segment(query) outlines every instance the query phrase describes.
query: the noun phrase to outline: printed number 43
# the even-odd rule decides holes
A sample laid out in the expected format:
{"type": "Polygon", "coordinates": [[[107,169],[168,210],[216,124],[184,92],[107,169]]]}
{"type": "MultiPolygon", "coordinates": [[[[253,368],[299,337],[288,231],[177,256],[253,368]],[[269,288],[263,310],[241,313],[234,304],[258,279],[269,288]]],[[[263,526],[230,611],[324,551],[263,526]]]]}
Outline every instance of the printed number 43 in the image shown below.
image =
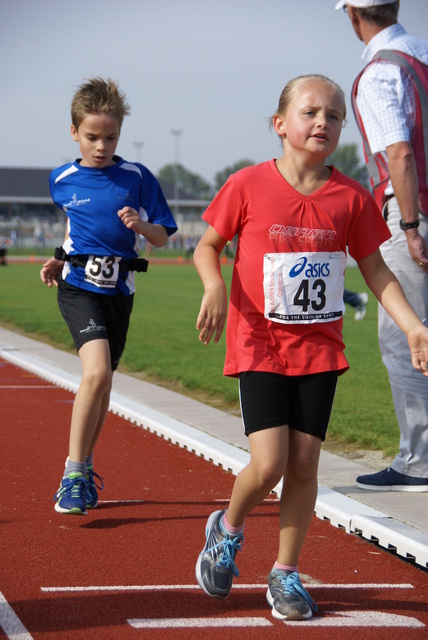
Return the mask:
{"type": "Polygon", "coordinates": [[[300,306],[303,312],[307,312],[310,306],[315,311],[320,311],[326,306],[326,299],[325,294],[326,286],[324,280],[320,279],[315,280],[310,289],[310,280],[303,279],[293,300],[294,306],[300,306]]]}

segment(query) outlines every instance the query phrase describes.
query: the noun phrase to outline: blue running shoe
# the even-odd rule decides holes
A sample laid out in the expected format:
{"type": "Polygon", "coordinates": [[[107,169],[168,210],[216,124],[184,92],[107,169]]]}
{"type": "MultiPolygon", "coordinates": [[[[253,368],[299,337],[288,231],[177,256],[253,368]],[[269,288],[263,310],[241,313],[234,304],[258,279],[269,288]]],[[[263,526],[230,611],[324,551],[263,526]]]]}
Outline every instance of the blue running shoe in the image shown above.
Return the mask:
{"type": "Polygon", "coordinates": [[[97,489],[102,490],[104,489],[103,479],[98,474],[94,472],[92,463],[91,465],[87,466],[87,470],[86,479],[88,483],[87,488],[86,500],[86,504],[87,508],[92,509],[96,508],[98,503],[98,493],[97,489]],[[99,480],[100,484],[96,484],[95,477],[99,480]]]}
{"type": "Polygon", "coordinates": [[[271,572],[268,579],[267,601],[272,608],[272,616],[281,620],[307,620],[312,618],[312,613],[317,611],[317,606],[303,586],[298,573],[274,568],[271,572]]]}
{"type": "Polygon", "coordinates": [[[88,481],[84,478],[82,473],[73,473],[61,480],[60,487],[54,497],[55,503],[55,510],[60,513],[76,515],[87,515],[86,504],[88,488],[88,481]]]}
{"type": "Polygon", "coordinates": [[[243,541],[243,534],[239,534],[235,536],[228,535],[221,525],[221,520],[226,510],[213,512],[209,517],[206,527],[206,543],[204,548],[199,555],[196,566],[196,578],[199,585],[208,595],[217,598],[226,598],[230,593],[234,576],[239,576],[239,572],[235,562],[236,553],[241,549],[243,541]]]}

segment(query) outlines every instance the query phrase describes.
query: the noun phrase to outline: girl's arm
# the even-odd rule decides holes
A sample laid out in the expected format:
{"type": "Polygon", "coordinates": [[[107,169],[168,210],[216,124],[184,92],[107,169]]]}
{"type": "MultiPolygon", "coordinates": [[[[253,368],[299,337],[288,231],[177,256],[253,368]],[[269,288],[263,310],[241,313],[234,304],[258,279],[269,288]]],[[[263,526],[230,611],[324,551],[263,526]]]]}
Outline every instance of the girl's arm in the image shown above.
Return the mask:
{"type": "Polygon", "coordinates": [[[210,225],[199,242],[194,253],[194,264],[204,286],[204,293],[195,328],[200,331],[199,340],[205,344],[209,343],[213,335],[215,344],[219,341],[225,324],[227,313],[227,296],[226,287],[221,272],[220,255],[228,241],[218,234],[210,225]]]}
{"type": "Polygon", "coordinates": [[[373,254],[357,262],[360,270],[367,284],[381,304],[407,337],[411,354],[413,366],[428,377],[427,365],[428,361],[428,328],[423,324],[410,305],[397,279],[384,261],[378,249],[373,254]]]}

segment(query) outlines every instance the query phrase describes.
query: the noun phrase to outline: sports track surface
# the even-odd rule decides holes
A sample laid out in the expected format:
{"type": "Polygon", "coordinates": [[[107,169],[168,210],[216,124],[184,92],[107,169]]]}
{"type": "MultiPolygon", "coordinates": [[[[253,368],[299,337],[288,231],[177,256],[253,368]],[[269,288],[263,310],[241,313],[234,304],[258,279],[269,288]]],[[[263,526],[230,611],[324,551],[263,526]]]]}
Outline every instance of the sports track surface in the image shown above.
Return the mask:
{"type": "Polygon", "coordinates": [[[180,640],[230,638],[349,640],[424,639],[428,637],[428,573],[367,542],[314,517],[300,561],[300,574],[319,608],[318,615],[308,622],[283,622],[273,619],[265,599],[266,579],[277,552],[277,502],[274,496],[258,508],[247,520],[244,547],[237,560],[241,575],[226,601],[210,599],[196,585],[193,571],[197,555],[203,546],[206,519],[213,510],[221,508],[229,496],[235,477],[216,465],[110,413],[98,446],[95,469],[105,478],[105,489],[100,495],[99,507],[84,517],[59,515],[53,510],[53,498],[60,479],[66,453],[73,394],[6,361],[0,360],[1,537],[0,602],[0,637],[16,640],[121,639],[180,640]]]}

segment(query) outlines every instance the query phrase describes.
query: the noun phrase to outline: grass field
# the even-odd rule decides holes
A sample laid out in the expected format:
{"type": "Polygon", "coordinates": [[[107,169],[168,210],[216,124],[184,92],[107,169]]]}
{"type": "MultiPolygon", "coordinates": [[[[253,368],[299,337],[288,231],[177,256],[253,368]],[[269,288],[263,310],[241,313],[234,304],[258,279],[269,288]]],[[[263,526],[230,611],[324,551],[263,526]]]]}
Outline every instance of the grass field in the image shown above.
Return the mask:
{"type": "MultiPolygon", "coordinates": [[[[224,336],[219,344],[204,346],[198,340],[195,325],[202,293],[202,286],[192,265],[174,262],[166,264],[152,260],[147,274],[137,274],[137,290],[128,339],[121,366],[123,370],[189,395],[234,413],[239,411],[236,380],[223,377],[222,373],[225,350],[224,336]]],[[[327,442],[361,449],[379,449],[386,455],[393,455],[397,452],[399,435],[386,371],[381,361],[377,337],[377,302],[370,292],[366,318],[361,322],[354,322],[354,310],[348,307],[344,322],[344,333],[347,357],[351,367],[347,373],[340,377],[327,442]]],[[[40,264],[33,262],[10,262],[9,266],[0,268],[0,286],[1,294],[0,323],[9,328],[16,329],[64,349],[74,350],[74,346],[57,307],[56,292],[43,285],[39,278],[40,264]]],[[[346,287],[358,291],[368,291],[357,268],[348,268],[346,272],[346,287]]],[[[223,265],[223,272],[226,282],[230,282],[232,265],[223,265]]]]}

